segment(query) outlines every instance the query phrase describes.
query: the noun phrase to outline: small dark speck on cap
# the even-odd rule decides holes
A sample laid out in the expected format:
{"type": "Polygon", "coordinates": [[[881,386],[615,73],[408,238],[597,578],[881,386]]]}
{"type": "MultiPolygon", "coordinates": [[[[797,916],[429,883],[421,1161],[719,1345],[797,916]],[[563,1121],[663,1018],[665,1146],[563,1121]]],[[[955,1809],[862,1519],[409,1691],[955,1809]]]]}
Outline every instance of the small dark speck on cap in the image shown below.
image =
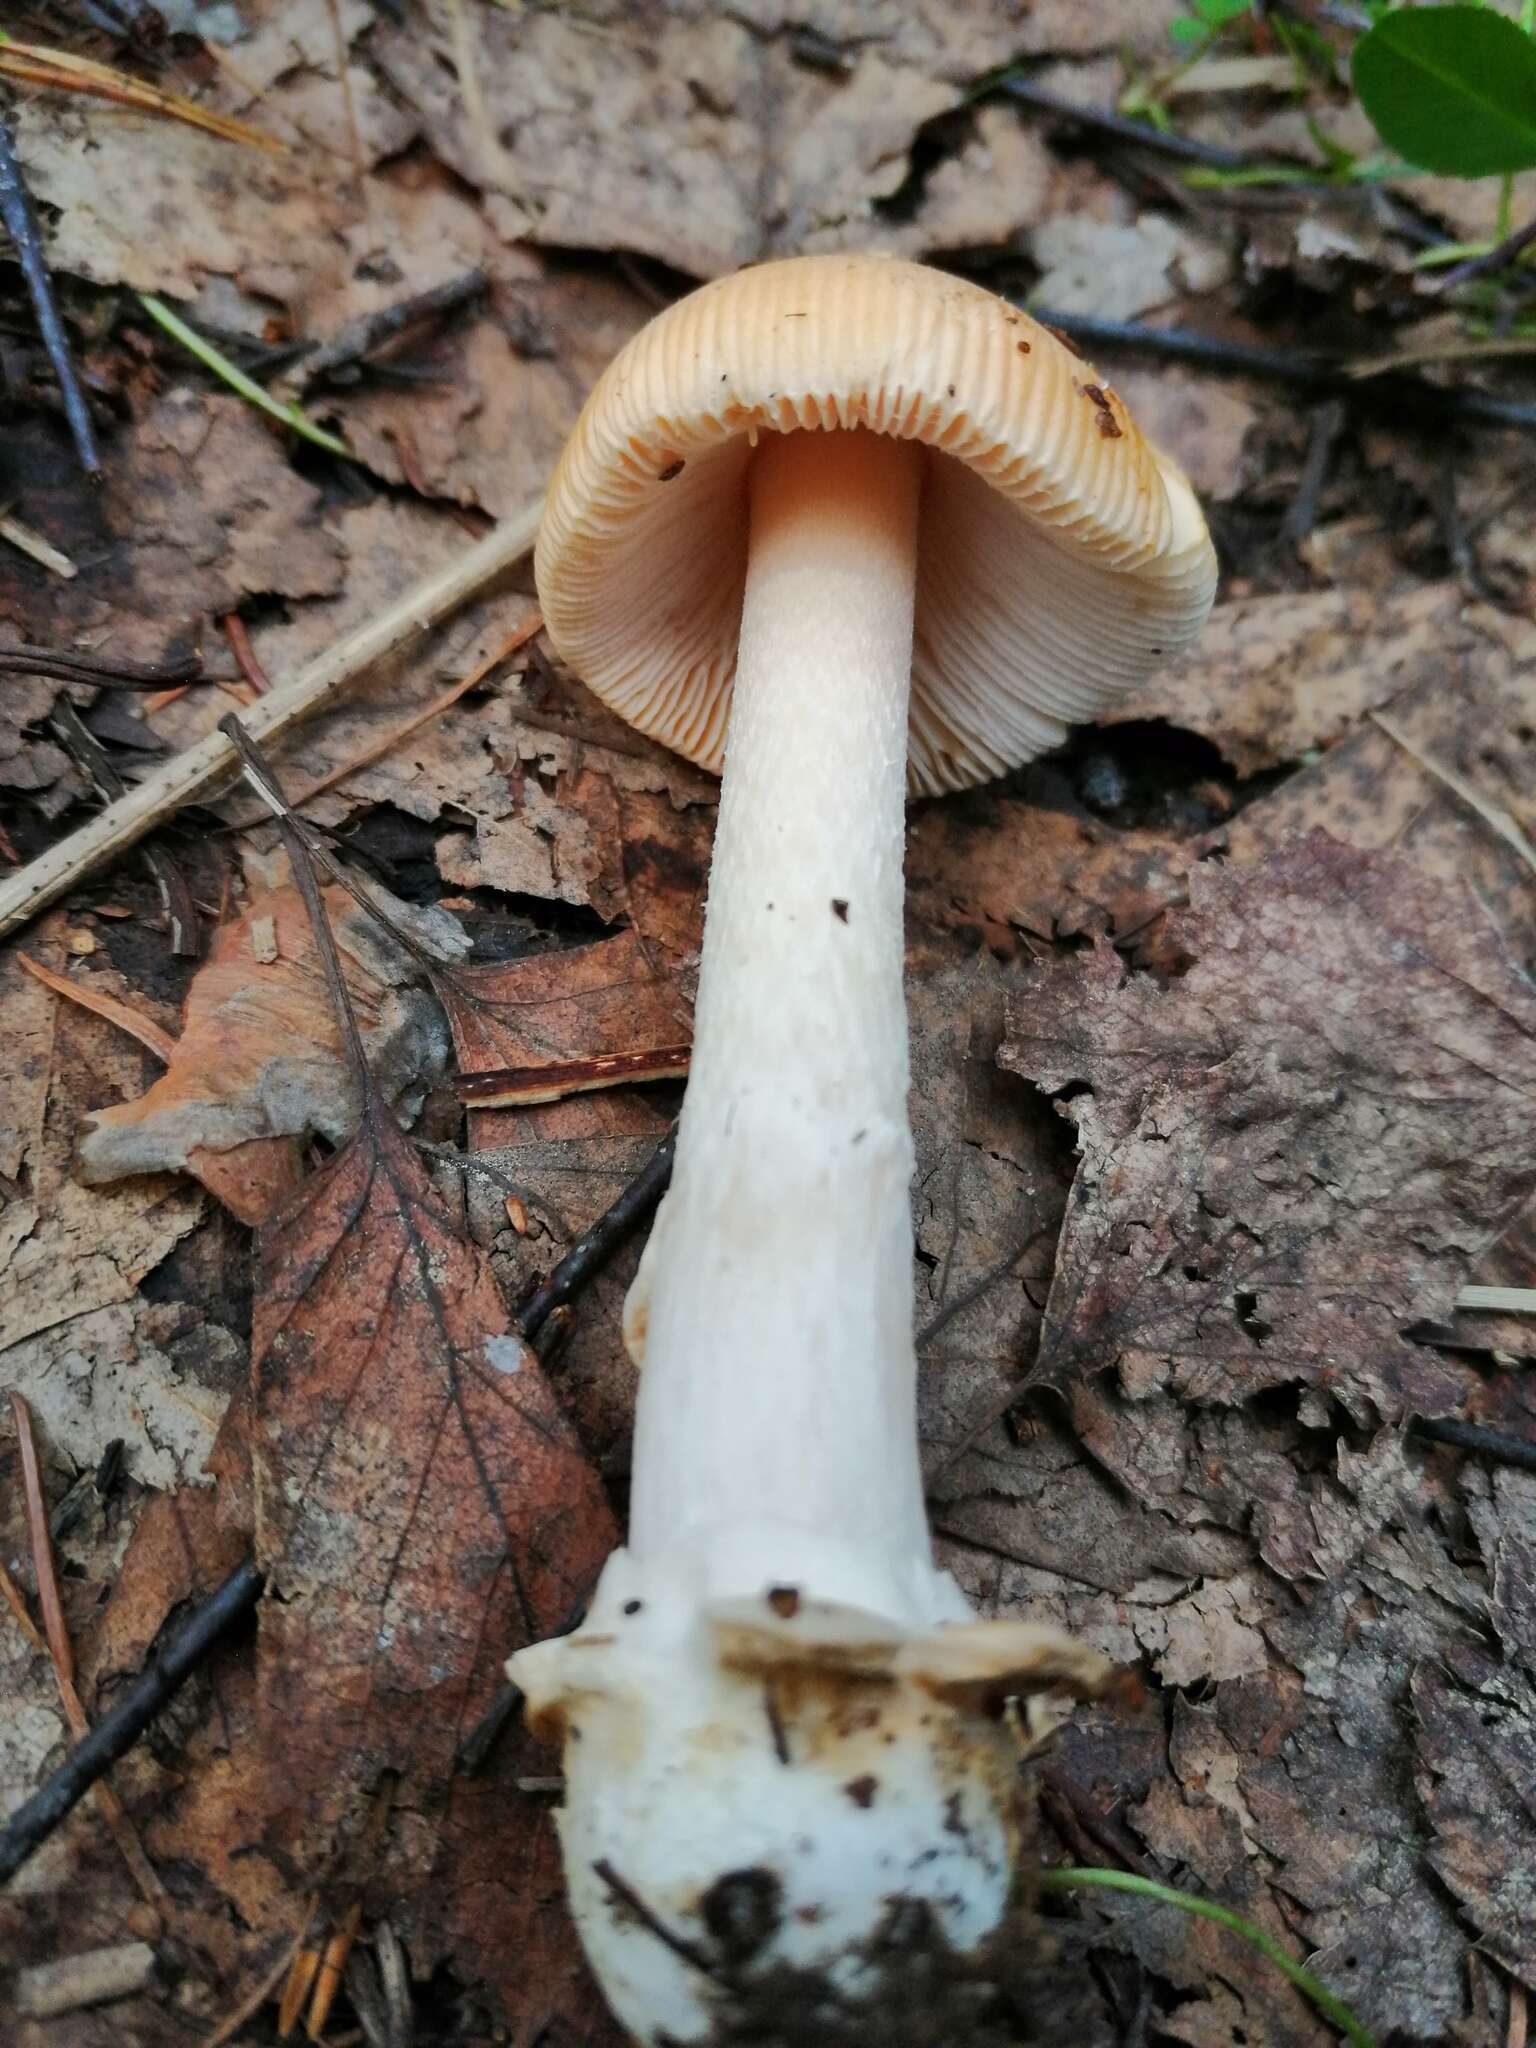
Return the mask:
{"type": "Polygon", "coordinates": [[[847,1783],[843,1788],[847,1796],[861,1809],[867,1809],[872,1806],[878,1789],[878,1780],[871,1774],[866,1774],[847,1783]]]}
{"type": "Polygon", "coordinates": [[[797,1587],[785,1585],[769,1588],[766,1596],[769,1607],[779,1617],[786,1620],[794,1618],[800,1608],[800,1593],[797,1587]]]}
{"type": "Polygon", "coordinates": [[[634,1615],[642,1610],[643,1602],[636,1597],[625,1602],[622,1610],[625,1615],[634,1615]]]}
{"type": "Polygon", "coordinates": [[[668,482],[675,479],[683,470],[685,466],[685,460],[679,457],[659,472],[657,478],[658,482],[668,482]]]}
{"type": "Polygon", "coordinates": [[[842,923],[847,924],[849,911],[849,903],[848,899],[833,898],[830,903],[834,916],[842,923]]]}
{"type": "Polygon", "coordinates": [[[1027,355],[1031,353],[1031,345],[1029,341],[1021,338],[1016,344],[1017,351],[1022,355],[1027,355]]]}

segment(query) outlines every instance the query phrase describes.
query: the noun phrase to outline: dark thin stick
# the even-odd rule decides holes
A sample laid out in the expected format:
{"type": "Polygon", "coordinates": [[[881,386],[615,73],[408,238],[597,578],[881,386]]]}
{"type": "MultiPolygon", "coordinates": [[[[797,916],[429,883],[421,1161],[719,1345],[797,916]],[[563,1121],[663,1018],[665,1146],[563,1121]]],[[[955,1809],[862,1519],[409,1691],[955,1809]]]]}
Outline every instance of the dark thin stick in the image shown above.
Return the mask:
{"type": "Polygon", "coordinates": [[[317,380],[354,365],[419,320],[452,311],[482,295],[489,285],[486,272],[477,268],[432,289],[363,316],[345,325],[331,340],[308,353],[287,381],[301,391],[317,380]]]}
{"type": "Polygon", "coordinates": [[[1297,489],[1281,523],[1280,536],[1283,543],[1295,548],[1311,534],[1317,522],[1319,501],[1332,469],[1334,455],[1347,420],[1347,409],[1343,398],[1335,396],[1324,401],[1313,417],[1306,453],[1297,489]]]}
{"type": "Polygon", "coordinates": [[[13,133],[4,114],[0,112],[0,216],[14,246],[47,355],[58,380],[64,410],[81,468],[95,482],[103,473],[88,408],[75,371],[67,335],[56,302],[37,223],[16,153],[13,133]]]}
{"type": "MultiPolygon", "coordinates": [[[[150,842],[142,848],[143,861],[158,889],[173,954],[182,958],[199,958],[202,948],[201,922],[186,878],[172,854],[150,842]]],[[[67,698],[59,698],[48,717],[51,728],[106,804],[125,794],[126,786],[119,772],[67,698]]]]}
{"type": "Polygon", "coordinates": [[[600,1219],[574,1243],[569,1251],[528,1296],[515,1322],[530,1342],[556,1309],[565,1306],[607,1263],[618,1249],[652,1212],[671,1181],[676,1136],[669,1134],[659,1145],[649,1161],[600,1219]]]}
{"type": "Polygon", "coordinates": [[[1516,1437],[1483,1426],[1454,1419],[1431,1419],[1415,1418],[1412,1427],[1416,1435],[1528,1471],[1536,1471],[1536,1441],[1516,1437]]]}
{"type": "Polygon", "coordinates": [[[512,1680],[505,1680],[494,1695],[490,1704],[461,1742],[455,1754],[455,1769],[462,1774],[474,1776],[483,1768],[512,1719],[524,1696],[522,1690],[512,1680]]]}
{"type": "Polygon", "coordinates": [[[726,1981],[721,1970],[701,1949],[666,1925],[605,1857],[594,1861],[592,1868],[618,1903],[664,1946],[713,1982],[726,1981]]]}
{"type": "Polygon", "coordinates": [[[1049,91],[1028,78],[1003,78],[977,92],[978,99],[1000,94],[1039,113],[1099,135],[1175,160],[1220,170],[1243,170],[1261,162],[1300,165],[1300,159],[1263,155],[1208,143],[1157,128],[1101,107],[1080,104],[1049,91]]]}
{"type": "Polygon", "coordinates": [[[1470,258],[1455,266],[1437,278],[1420,284],[1420,289],[1435,295],[1445,294],[1461,285],[1498,272],[1508,267],[1536,243],[1536,217],[1482,255],[1470,258]]]}
{"type": "Polygon", "coordinates": [[[10,1878],[57,1828],[95,1783],[132,1747],[224,1634],[255,1607],[263,1586],[263,1576],[253,1561],[247,1559],[196,1609],[165,1649],[155,1655],[125,1694],[77,1746],[37,1792],[15,1811],[0,1833],[0,1883],[10,1878]]]}
{"type": "Polygon", "coordinates": [[[149,691],[199,680],[203,674],[200,660],[195,657],[160,664],[142,664],[62,650],[26,646],[0,649],[0,674],[43,675],[56,680],[93,685],[100,688],[149,691]]]}
{"type": "Polygon", "coordinates": [[[1348,359],[1312,355],[1293,349],[1264,347],[1191,332],[1055,312],[1016,301],[1038,321],[1089,347],[1147,353],[1207,369],[1318,390],[1349,392],[1358,404],[1385,404],[1411,419],[1416,413],[1536,430],[1536,404],[1502,399],[1465,387],[1445,388],[1413,376],[1391,375],[1357,379],[1349,375],[1348,359]]]}
{"type": "Polygon", "coordinates": [[[1124,1825],[1098,1807],[1095,1801],[1060,1768],[1044,1768],[1039,1775],[1043,1795],[1048,1793],[1095,1850],[1114,1864],[1152,1880],[1156,1879],[1157,1873],[1141,1855],[1124,1825]]]}

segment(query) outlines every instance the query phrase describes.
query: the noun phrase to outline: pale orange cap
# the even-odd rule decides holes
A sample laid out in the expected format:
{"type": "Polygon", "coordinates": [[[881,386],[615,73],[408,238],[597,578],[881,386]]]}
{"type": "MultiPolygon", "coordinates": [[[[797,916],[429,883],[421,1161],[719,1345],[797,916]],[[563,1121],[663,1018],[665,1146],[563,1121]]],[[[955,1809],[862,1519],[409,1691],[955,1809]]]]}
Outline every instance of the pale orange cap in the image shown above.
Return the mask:
{"type": "Polygon", "coordinates": [[[570,438],[551,486],[535,556],[539,594],[553,645],[591,689],[638,729],[709,770],[722,767],[747,559],[747,468],[759,434],[854,427],[916,441],[931,451],[920,508],[909,771],[914,794],[980,783],[1060,743],[1069,725],[1105,711],[1196,636],[1213,600],[1217,566],[1203,517],[1183,473],[1140,434],[1110,385],[1050,331],[981,287],[919,265],[877,256],[828,255],[773,262],[708,284],[663,312],[620,352],[594,389],[570,438]]]}

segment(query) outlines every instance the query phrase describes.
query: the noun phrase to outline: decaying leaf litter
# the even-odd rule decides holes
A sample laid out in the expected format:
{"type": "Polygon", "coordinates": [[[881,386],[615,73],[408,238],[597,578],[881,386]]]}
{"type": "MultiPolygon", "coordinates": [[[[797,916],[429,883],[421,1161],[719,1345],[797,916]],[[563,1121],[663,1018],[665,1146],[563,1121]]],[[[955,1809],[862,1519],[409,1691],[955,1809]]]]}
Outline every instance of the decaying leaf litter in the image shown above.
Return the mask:
{"type": "MultiPolygon", "coordinates": [[[[1227,586],[1205,641],[1128,716],[998,787],[915,810],[909,840],[909,974],[920,1151],[915,1277],[930,1480],[946,1561],[988,1609],[1062,1621],[1148,1677],[1146,1712],[1081,1711],[1050,1762],[1047,1853],[1134,1866],[1234,1905],[1315,1963],[1381,2036],[1482,2043],[1517,2037],[1536,1913],[1529,1614],[1536,1480],[1426,1440],[1421,1425],[1459,1417],[1530,1439],[1523,1323],[1455,1308],[1469,1278],[1528,1284],[1532,766],[1528,439],[1358,397],[1317,471],[1311,410],[1282,389],[1129,357],[1105,360],[1139,419],[1187,460],[1223,543],[1227,586]]],[[[340,1978],[327,2037],[609,2038],[564,1929],[542,1761],[513,1727],[455,1765],[520,1627],[513,1577],[531,1549],[540,1628],[605,1551],[623,1487],[633,1375],[618,1339],[624,1256],[579,1296],[548,1368],[565,1429],[507,1321],[527,1287],[643,1165],[677,1106],[673,1083],[465,1112],[455,1067],[519,1068],[685,1042],[713,785],[617,723],[528,640],[432,721],[412,723],[529,620],[526,575],[493,588],[279,749],[283,780],[393,920],[495,1001],[437,1007],[410,953],[327,890],[377,1079],[412,1122],[380,1115],[322,1171],[359,1108],[282,853],[239,792],[161,832],[213,934],[205,964],[172,957],[157,883],[136,855],[89,879],[5,953],[0,992],[15,1062],[0,1127],[3,1378],[33,1404],[85,1705],[100,1714],[162,1628],[255,1545],[276,1576],[253,1635],[215,1658],[113,1778],[168,1896],[152,1914],[92,1808],[80,1808],[0,1901],[6,1956],[36,1966],[148,1941],[155,1968],[112,2003],[17,2017],[39,2042],[272,2037],[290,1954],[340,1978]],[[550,1497],[511,1478],[528,1427],[571,1460],[559,1530],[508,1526],[550,1497]],[[180,1040],[170,1063],[26,973],[16,952],[180,1040]]],[[[24,27],[260,125],[289,148],[260,153],[108,104],[21,88],[10,112],[102,442],[103,485],[77,474],[21,300],[8,288],[4,500],[78,572],[65,577],[6,546],[4,642],[159,661],[197,652],[208,680],[159,706],[40,674],[4,680],[5,832],[23,860],[84,816],[89,778],[49,717],[66,698],[122,773],[212,730],[248,682],[223,619],[241,618],[263,674],[281,678],[535,496],[587,386],[623,338],[684,283],[769,253],[854,244],[938,257],[1069,313],[1368,356],[1446,330],[1409,266],[1425,229],[1470,241],[1493,228],[1494,193],[1448,179],[1283,194],[1187,187],[1164,159],[971,87],[1021,58],[1050,97],[1104,107],[1168,50],[1158,10],[949,8],[940,25],[846,5],[804,22],[676,6],[642,34],[622,13],[407,8],[400,21],[342,1],[353,147],[329,6],[242,6],[158,46],[48,19],[24,27]],[[360,459],[347,465],[288,441],[160,335],[133,294],[156,291],[247,367],[476,273],[485,284],[320,378],[291,357],[274,372],[360,459]]],[[[1231,1935],[1134,1898],[1060,1909],[1055,1992],[1080,2038],[1312,2041],[1326,2028],[1231,1935]]],[[[7,1809],[66,1746],[50,1669],[4,1617],[7,1809]]],[[[1302,116],[1272,90],[1174,99],[1177,130],[1211,145],[1305,154],[1302,116]]],[[[1,1438],[6,1568],[35,1586],[13,1438],[1,1438]]],[[[1523,397],[1517,374],[1456,363],[1456,381],[1523,397]]]]}

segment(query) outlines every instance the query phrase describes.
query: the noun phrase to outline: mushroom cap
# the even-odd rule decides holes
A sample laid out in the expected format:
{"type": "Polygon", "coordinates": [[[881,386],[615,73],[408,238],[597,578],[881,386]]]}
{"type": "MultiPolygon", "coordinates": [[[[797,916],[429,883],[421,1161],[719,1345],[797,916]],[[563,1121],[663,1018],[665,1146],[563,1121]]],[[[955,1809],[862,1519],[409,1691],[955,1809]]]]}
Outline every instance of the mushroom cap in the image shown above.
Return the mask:
{"type": "Polygon", "coordinates": [[[1198,633],[1214,595],[1216,563],[1201,511],[1182,472],[1145,439],[1097,372],[1050,331],[993,293],[938,271],[881,256],[833,255],[775,261],[707,284],[660,314],[610,363],[574,428],[551,486],[535,555],[539,595],[554,646],[595,693],[639,730],[717,774],[723,761],[747,562],[749,460],[761,433],[863,429],[917,442],[929,451],[920,512],[908,782],[915,795],[980,783],[1060,743],[1069,725],[1105,711],[1198,633]]]}

